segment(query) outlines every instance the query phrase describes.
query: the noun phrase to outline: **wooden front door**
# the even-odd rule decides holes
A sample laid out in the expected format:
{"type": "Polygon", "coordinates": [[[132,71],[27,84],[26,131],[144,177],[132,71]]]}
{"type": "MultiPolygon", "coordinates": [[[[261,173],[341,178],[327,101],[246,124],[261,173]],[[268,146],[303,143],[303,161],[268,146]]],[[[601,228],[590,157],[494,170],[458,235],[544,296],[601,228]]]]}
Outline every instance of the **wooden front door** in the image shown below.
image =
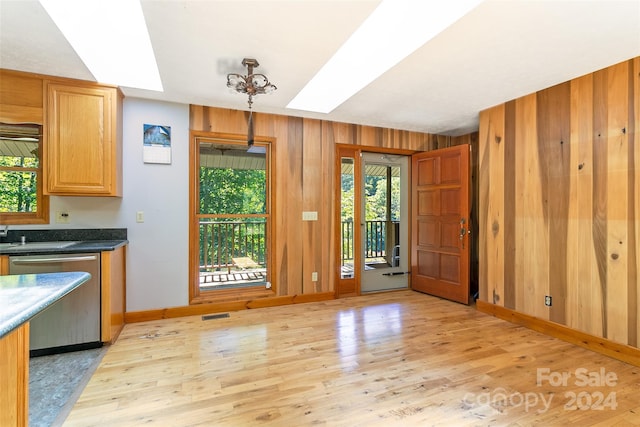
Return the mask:
{"type": "Polygon", "coordinates": [[[470,228],[469,219],[469,145],[461,145],[448,148],[412,155],[412,250],[411,283],[412,289],[465,304],[469,303],[470,240],[468,234],[470,228]]]}

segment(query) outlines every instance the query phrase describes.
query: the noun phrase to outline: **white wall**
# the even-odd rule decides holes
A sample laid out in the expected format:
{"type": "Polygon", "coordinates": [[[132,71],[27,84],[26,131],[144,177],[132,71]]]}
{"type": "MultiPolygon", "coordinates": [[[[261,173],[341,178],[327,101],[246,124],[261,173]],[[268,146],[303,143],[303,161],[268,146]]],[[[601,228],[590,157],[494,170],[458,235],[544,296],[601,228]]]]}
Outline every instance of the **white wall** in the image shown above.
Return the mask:
{"type": "Polygon", "coordinates": [[[123,197],[120,212],[124,223],[128,229],[129,246],[127,268],[127,311],[135,311],[188,305],[188,281],[189,137],[189,105],[163,103],[138,99],[125,99],[124,108],[123,151],[123,197]],[[171,126],[172,163],[168,165],[143,163],[143,123],[171,126]],[[144,211],[145,223],[136,223],[136,211],[144,211]]]}
{"type": "Polygon", "coordinates": [[[51,197],[51,224],[44,226],[13,226],[12,228],[32,229],[75,228],[127,228],[129,244],[127,251],[127,312],[188,305],[188,259],[189,111],[188,105],[161,102],[125,97],[123,115],[123,198],[97,197],[51,197]],[[171,126],[172,160],[171,165],[143,164],[143,123],[171,126]],[[56,211],[67,211],[70,215],[70,224],[55,224],[56,211]],[[144,223],[136,223],[137,211],[144,211],[144,223]]]}

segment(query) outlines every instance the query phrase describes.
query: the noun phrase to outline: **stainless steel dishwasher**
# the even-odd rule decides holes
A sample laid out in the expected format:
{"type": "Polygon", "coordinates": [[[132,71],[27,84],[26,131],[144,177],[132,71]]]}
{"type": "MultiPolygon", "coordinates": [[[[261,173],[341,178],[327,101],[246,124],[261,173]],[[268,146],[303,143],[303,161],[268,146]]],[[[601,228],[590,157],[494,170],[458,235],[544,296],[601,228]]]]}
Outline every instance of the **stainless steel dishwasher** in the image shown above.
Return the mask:
{"type": "Polygon", "coordinates": [[[30,321],[30,350],[31,356],[36,356],[101,347],[101,300],[100,277],[100,253],[79,253],[73,254],[18,255],[9,257],[9,274],[30,274],[79,271],[91,273],[91,279],[49,307],[30,321]]]}

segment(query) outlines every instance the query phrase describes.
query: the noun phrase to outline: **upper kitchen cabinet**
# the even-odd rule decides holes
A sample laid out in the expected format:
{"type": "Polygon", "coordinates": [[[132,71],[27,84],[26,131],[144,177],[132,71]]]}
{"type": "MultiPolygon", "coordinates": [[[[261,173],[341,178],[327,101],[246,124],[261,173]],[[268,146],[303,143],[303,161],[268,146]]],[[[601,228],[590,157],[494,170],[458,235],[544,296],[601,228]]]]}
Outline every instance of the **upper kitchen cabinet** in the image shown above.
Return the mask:
{"type": "Polygon", "coordinates": [[[19,124],[24,123],[43,124],[43,79],[39,76],[32,74],[0,69],[0,122],[4,123],[19,124]]]}
{"type": "Polygon", "coordinates": [[[118,88],[82,82],[69,82],[57,80],[46,80],[44,86],[46,103],[45,112],[46,134],[44,173],[46,181],[45,194],[75,196],[122,196],[122,94],[118,88]]]}

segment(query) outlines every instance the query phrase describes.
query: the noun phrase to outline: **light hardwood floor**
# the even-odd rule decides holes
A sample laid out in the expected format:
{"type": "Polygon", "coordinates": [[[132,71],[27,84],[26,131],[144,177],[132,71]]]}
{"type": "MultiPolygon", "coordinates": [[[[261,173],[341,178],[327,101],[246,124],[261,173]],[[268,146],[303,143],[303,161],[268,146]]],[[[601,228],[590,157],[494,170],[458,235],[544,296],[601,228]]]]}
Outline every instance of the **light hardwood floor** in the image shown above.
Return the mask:
{"type": "Polygon", "coordinates": [[[472,308],[408,290],[322,302],[231,312],[228,318],[203,321],[200,316],[127,324],[116,344],[112,345],[64,424],[70,426],[254,426],[406,426],[451,425],[455,426],[514,425],[640,425],[640,369],[479,312],[472,308]]]}

